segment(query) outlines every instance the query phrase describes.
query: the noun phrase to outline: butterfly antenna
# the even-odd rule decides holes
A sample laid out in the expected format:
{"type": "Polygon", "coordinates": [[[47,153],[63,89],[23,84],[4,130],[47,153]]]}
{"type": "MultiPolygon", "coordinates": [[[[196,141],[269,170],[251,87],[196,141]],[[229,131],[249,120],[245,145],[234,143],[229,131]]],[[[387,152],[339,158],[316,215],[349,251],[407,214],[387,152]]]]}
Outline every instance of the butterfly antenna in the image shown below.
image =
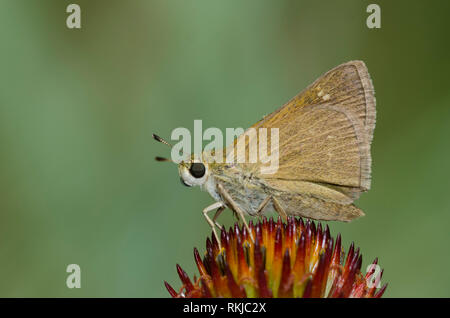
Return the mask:
{"type": "Polygon", "coordinates": [[[162,138],[157,135],[153,133],[152,135],[155,140],[164,144],[168,145],[169,147],[173,147],[173,146],[162,138]]]}
{"type": "MultiPolygon", "coordinates": [[[[152,136],[155,140],[164,144],[172,148],[173,146],[165,140],[157,135],[156,134],[152,134],[152,136]]],[[[164,157],[161,157],[157,156],[156,158],[155,156],[155,160],[159,162],[169,162],[176,163],[172,160],[164,157]]]]}
{"type": "Polygon", "coordinates": [[[156,158],[155,156],[155,160],[159,162],[174,162],[170,159],[166,158],[157,156],[156,158]]]}

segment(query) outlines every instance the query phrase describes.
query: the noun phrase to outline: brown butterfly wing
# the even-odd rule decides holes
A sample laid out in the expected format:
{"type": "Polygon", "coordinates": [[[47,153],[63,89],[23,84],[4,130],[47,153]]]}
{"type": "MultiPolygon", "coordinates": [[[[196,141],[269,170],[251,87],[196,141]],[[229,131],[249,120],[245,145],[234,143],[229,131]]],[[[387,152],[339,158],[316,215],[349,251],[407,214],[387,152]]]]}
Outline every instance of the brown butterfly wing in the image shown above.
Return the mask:
{"type": "MultiPolygon", "coordinates": [[[[279,109],[264,118],[251,127],[256,129],[263,128],[279,128],[279,168],[275,174],[260,174],[260,164],[241,163],[233,165],[233,169],[250,172],[265,185],[267,193],[278,199],[288,214],[298,214],[300,210],[303,216],[319,219],[347,221],[364,214],[361,210],[350,203],[370,188],[371,178],[371,165],[370,146],[375,125],[375,104],[374,91],[369,74],[363,61],[352,61],[336,67],[325,74],[279,109]]],[[[226,151],[227,153],[236,146],[238,140],[243,138],[247,153],[249,149],[249,140],[244,133],[226,151]]],[[[267,144],[270,150],[270,137],[267,144]]]]}
{"type": "Polygon", "coordinates": [[[370,148],[375,122],[375,103],[374,92],[368,72],[363,62],[359,61],[354,61],[341,65],[326,73],[306,89],[282,107],[254,125],[253,128],[279,128],[279,168],[277,173],[273,175],[260,176],[266,179],[275,178],[316,182],[344,188],[350,188],[349,195],[357,189],[361,191],[367,191],[370,187],[371,161],[370,148]]]}
{"type": "MultiPolygon", "coordinates": [[[[275,174],[259,174],[261,163],[253,164],[242,163],[233,165],[239,171],[249,171],[264,183],[271,195],[276,196],[288,214],[295,214],[300,208],[304,216],[321,219],[349,220],[364,213],[350,203],[370,188],[371,178],[371,165],[370,146],[375,125],[375,105],[374,90],[365,64],[361,61],[352,61],[336,67],[325,74],[279,109],[264,118],[251,127],[256,129],[263,128],[279,128],[279,168],[275,174]]],[[[227,154],[240,138],[244,138],[247,152],[249,148],[249,140],[244,134],[239,137],[233,145],[227,149],[227,154]]],[[[270,150],[270,137],[268,145],[270,150]]]]}

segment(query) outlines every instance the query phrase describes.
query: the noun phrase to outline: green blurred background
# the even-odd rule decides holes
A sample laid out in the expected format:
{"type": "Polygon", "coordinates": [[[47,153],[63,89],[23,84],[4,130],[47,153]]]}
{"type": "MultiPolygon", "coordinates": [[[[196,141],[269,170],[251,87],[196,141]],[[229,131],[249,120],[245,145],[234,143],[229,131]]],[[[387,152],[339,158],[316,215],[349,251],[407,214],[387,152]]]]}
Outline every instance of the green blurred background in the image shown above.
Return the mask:
{"type": "MultiPolygon", "coordinates": [[[[200,210],[214,201],[205,192],[182,187],[174,165],[154,162],[154,155],[169,155],[169,149],[151,139],[152,131],[168,138],[175,127],[193,128],[193,119],[203,119],[203,127],[247,127],[280,106],[326,71],[339,64],[354,59],[364,59],[372,76],[376,92],[378,113],[373,148],[373,189],[356,202],[367,215],[349,224],[330,222],[332,234],[342,233],[346,250],[352,240],[362,249],[364,269],[377,255],[385,272],[383,282],[389,282],[386,297],[450,297],[450,262],[449,245],[450,201],[449,197],[450,78],[448,1],[376,1],[381,7],[382,29],[373,30],[366,28],[366,7],[373,1],[181,1],[50,1],[0,0],[0,296],[7,297],[169,297],[162,280],[180,288],[174,264],[179,263],[191,275],[197,272],[192,253],[194,245],[204,252],[205,238],[211,232],[200,210]],[[78,3],[82,11],[82,30],[70,30],[65,26],[67,4],[78,3]],[[65,267],[72,263],[81,265],[81,289],[67,289],[65,267]]],[[[234,222],[229,211],[220,220],[228,226],[234,222]]]]}

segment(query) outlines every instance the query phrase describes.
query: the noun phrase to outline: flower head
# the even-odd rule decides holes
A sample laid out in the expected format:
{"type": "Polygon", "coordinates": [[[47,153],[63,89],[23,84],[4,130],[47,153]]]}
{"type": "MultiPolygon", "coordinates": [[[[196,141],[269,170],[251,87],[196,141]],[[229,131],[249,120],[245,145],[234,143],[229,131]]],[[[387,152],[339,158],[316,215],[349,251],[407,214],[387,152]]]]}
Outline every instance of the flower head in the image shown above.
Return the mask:
{"type": "MultiPolygon", "coordinates": [[[[272,219],[264,219],[254,224],[250,222],[249,226],[253,236],[254,242],[245,227],[239,227],[237,223],[228,231],[221,229],[221,250],[214,236],[206,241],[206,252],[204,258],[200,257],[198,250],[194,248],[194,256],[199,272],[199,278],[194,277],[193,283],[184,270],[177,264],[178,273],[183,285],[178,293],[165,281],[165,285],[172,297],[311,297],[382,297],[387,285],[379,289],[372,283],[377,259],[373,263],[373,269],[364,276],[361,272],[362,256],[352,243],[345,258],[339,234],[334,242],[327,225],[323,230],[321,223],[316,224],[308,219],[305,223],[301,218],[290,217],[284,224],[279,217],[277,222],[272,219]]],[[[382,273],[376,279],[381,279],[382,273]]]]}

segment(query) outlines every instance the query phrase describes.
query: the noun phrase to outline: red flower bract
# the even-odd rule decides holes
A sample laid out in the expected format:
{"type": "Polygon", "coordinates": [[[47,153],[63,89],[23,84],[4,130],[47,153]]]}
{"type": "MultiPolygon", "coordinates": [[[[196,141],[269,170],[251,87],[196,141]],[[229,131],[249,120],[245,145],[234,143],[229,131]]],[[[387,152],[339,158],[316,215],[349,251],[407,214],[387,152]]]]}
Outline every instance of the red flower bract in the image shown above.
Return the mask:
{"type": "MultiPolygon", "coordinates": [[[[373,263],[373,269],[364,276],[361,272],[362,257],[352,242],[346,257],[342,249],[340,234],[334,242],[327,225],[323,230],[321,223],[316,224],[308,219],[305,223],[301,218],[290,217],[284,224],[280,217],[276,223],[273,219],[265,219],[255,224],[249,222],[252,238],[246,229],[235,224],[233,229],[221,230],[221,250],[214,236],[206,241],[206,251],[203,261],[196,248],[193,255],[199,271],[199,278],[194,277],[193,283],[181,267],[177,265],[178,274],[183,285],[178,293],[165,281],[166,287],[172,297],[315,297],[382,297],[387,285],[378,290],[373,281],[377,259],[373,263]]],[[[376,279],[381,279],[382,272],[376,279]]]]}

